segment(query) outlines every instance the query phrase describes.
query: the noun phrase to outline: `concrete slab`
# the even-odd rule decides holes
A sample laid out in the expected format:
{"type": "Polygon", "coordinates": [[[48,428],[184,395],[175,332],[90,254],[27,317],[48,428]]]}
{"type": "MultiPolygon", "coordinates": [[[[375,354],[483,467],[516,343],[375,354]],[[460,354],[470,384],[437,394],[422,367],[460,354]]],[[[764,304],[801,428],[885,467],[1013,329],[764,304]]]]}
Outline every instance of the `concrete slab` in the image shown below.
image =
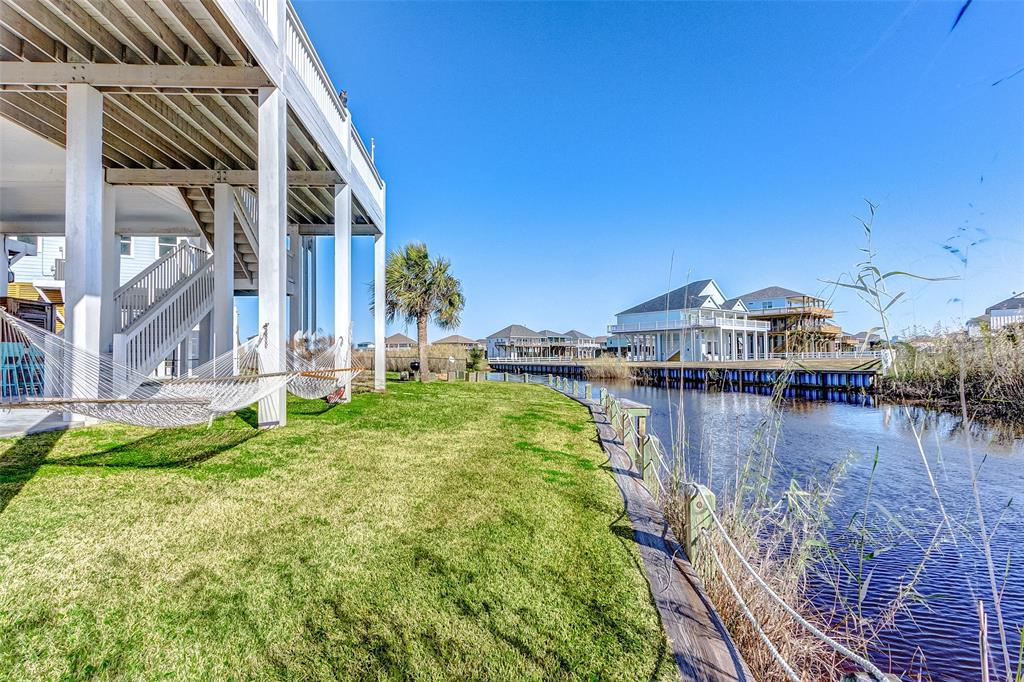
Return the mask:
{"type": "Polygon", "coordinates": [[[8,438],[78,427],[85,424],[80,420],[65,422],[63,413],[44,410],[24,409],[4,410],[0,408],[0,438],[8,438]]]}

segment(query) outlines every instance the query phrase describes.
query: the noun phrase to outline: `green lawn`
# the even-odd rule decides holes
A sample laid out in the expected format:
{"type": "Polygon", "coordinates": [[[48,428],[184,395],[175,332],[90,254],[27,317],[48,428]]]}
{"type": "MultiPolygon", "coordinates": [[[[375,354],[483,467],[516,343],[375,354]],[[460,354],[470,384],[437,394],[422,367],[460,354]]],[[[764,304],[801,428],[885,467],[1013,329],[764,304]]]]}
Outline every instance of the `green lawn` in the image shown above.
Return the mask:
{"type": "Polygon", "coordinates": [[[157,431],[109,425],[0,442],[0,679],[175,678],[523,679],[527,678],[672,679],[675,675],[619,496],[584,408],[545,388],[515,384],[392,383],[387,394],[356,394],[351,405],[330,408],[320,401],[291,400],[289,426],[263,433],[252,429],[252,412],[220,420],[214,427],[157,431]]]}

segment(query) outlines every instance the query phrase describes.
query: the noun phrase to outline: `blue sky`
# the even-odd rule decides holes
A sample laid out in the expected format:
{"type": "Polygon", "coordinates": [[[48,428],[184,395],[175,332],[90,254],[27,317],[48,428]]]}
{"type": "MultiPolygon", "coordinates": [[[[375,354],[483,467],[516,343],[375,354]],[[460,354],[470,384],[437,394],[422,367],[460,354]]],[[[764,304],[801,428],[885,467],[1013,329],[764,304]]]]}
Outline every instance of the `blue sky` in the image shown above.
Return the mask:
{"type": "MultiPolygon", "coordinates": [[[[993,86],[1024,67],[1024,3],[974,2],[951,34],[959,3],[714,3],[660,4],[345,3],[296,2],[298,11],[336,86],[347,90],[354,119],[365,139],[376,138],[378,167],[388,184],[388,246],[419,240],[451,260],[468,296],[461,333],[480,338],[510,323],[601,333],[617,311],[695,278],[714,277],[729,296],[775,284],[807,292],[832,294],[825,281],[854,269],[864,237],[853,215],[865,213],[865,198],[879,205],[874,232],[880,267],[963,278],[942,283],[907,282],[907,297],[891,311],[895,328],[962,319],[1024,287],[1024,73],[993,86]],[[956,247],[984,238],[968,251],[967,265],[941,247],[952,236],[956,247]]],[[[372,247],[369,238],[355,243],[355,339],[372,338],[367,284],[372,278],[372,247]]],[[[839,322],[852,332],[877,324],[868,307],[841,291],[833,299],[839,322]]],[[[332,240],[321,239],[322,275],[329,278],[332,240]]],[[[330,324],[330,297],[323,296],[320,322],[330,324]]]]}

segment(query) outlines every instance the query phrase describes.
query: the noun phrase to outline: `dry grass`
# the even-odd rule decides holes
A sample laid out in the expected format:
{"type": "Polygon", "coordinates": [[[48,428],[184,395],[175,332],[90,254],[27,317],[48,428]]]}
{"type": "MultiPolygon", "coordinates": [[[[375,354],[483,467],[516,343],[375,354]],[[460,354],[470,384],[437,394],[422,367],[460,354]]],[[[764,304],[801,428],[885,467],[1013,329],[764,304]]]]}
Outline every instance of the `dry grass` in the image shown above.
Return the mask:
{"type": "Polygon", "coordinates": [[[883,380],[882,392],[892,399],[919,401],[960,411],[960,378],[963,373],[965,396],[972,416],[1022,418],[1020,406],[1024,403],[1024,327],[1014,325],[992,331],[986,329],[980,336],[972,337],[963,332],[939,330],[928,338],[928,346],[919,349],[909,344],[900,344],[893,374],[883,380]]]}
{"type": "Polygon", "coordinates": [[[586,362],[586,373],[588,378],[593,379],[603,378],[604,379],[631,379],[631,369],[625,359],[613,356],[603,356],[586,362]]]}
{"type": "MultiPolygon", "coordinates": [[[[825,480],[811,479],[801,485],[792,480],[786,494],[780,497],[768,494],[776,469],[774,444],[782,427],[782,392],[786,383],[780,379],[760,425],[751,438],[748,450],[738,456],[735,476],[717,487],[716,515],[744,558],[774,591],[811,623],[856,650],[864,650],[864,642],[835,627],[835,613],[823,613],[808,600],[805,588],[812,569],[825,558],[826,531],[829,526],[829,512],[845,462],[840,462],[825,480]]],[[[719,530],[713,526],[703,537],[694,564],[705,585],[706,591],[754,676],[764,682],[783,682],[789,679],[747,617],[726,580],[727,575],[764,632],[786,662],[806,680],[837,680],[848,667],[837,651],[824,644],[779,607],[748,572],[719,530]]],[[[684,538],[684,496],[679,489],[663,503],[675,533],[684,538]]],[[[683,469],[677,474],[676,481],[689,480],[683,469]]],[[[677,453],[673,461],[684,462],[683,453],[677,453]]]]}

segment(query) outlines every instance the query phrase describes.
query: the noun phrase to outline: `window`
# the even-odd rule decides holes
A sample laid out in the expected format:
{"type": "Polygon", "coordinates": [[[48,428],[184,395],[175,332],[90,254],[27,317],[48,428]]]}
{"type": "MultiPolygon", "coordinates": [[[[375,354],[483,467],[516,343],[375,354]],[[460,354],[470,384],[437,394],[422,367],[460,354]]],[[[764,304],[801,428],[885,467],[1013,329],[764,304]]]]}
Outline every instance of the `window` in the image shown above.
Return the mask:
{"type": "Polygon", "coordinates": [[[172,252],[177,247],[180,240],[178,237],[168,236],[158,237],[158,257],[163,257],[172,252]]]}
{"type": "Polygon", "coordinates": [[[133,238],[129,236],[121,235],[119,243],[120,255],[131,257],[133,254],[133,238]]]}

